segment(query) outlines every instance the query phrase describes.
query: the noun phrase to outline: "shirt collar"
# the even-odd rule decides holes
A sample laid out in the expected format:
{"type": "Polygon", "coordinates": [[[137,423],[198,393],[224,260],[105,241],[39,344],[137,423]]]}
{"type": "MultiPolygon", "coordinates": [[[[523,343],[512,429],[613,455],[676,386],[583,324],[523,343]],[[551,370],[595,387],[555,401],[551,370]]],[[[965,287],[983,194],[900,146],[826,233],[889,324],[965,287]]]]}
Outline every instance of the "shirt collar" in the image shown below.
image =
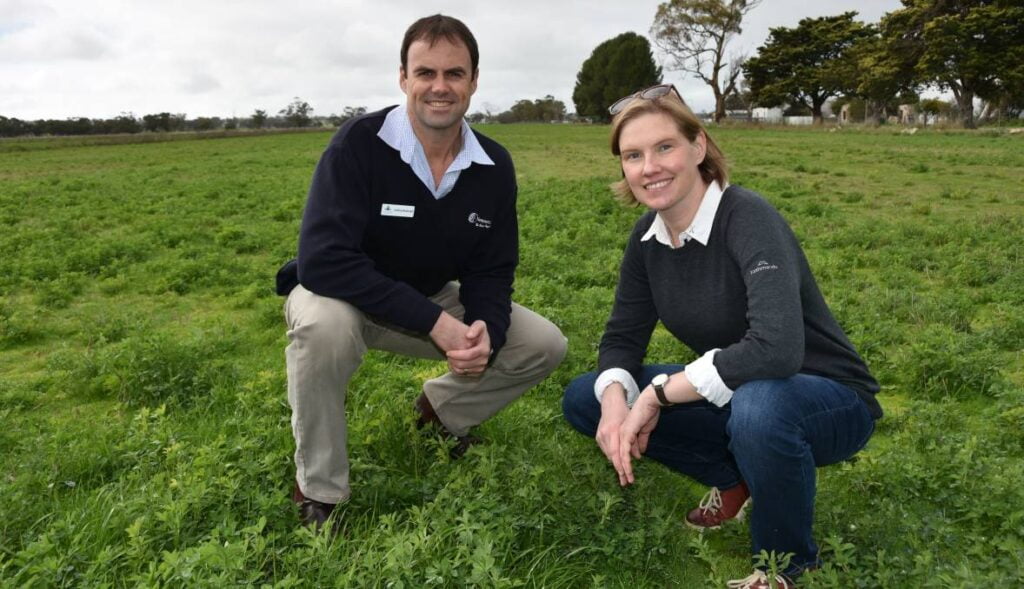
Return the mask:
{"type": "MultiPolygon", "coordinates": [[[[715,181],[711,181],[706,191],[690,226],[678,236],[681,248],[689,239],[694,239],[703,245],[707,246],[715,216],[723,194],[723,188],[715,181]]],[[[660,214],[656,214],[653,223],[645,234],[641,237],[641,241],[646,241],[653,237],[661,244],[672,247],[672,242],[668,228],[660,214]]]]}
{"type": "MultiPolygon", "coordinates": [[[[396,107],[387,113],[385,120],[377,135],[389,146],[398,151],[403,162],[410,165],[417,147],[422,154],[422,148],[415,134],[408,116],[407,106],[403,104],[396,107]]],[[[450,171],[467,169],[472,162],[483,165],[495,165],[482,147],[466,121],[462,120],[461,132],[462,136],[462,146],[449,169],[450,171]]]]}

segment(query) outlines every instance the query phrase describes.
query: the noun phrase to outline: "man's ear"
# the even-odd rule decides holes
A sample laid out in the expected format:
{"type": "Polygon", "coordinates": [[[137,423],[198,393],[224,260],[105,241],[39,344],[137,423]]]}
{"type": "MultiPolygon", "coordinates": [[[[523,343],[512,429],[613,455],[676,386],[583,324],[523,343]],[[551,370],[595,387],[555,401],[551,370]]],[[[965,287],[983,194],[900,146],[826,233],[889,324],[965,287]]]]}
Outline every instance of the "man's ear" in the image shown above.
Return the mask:
{"type": "Polygon", "coordinates": [[[399,70],[399,84],[401,89],[405,94],[406,90],[406,84],[407,78],[406,73],[404,67],[400,65],[399,70]]]}

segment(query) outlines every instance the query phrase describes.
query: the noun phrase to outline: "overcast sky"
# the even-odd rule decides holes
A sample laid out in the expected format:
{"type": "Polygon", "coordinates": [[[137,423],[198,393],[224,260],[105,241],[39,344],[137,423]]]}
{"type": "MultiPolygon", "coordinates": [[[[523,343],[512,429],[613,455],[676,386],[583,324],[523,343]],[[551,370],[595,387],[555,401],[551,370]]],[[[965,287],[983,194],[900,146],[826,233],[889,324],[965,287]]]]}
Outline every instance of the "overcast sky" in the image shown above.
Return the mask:
{"type": "MultiPolygon", "coordinates": [[[[518,99],[535,99],[551,94],[575,111],[571,97],[577,71],[597,44],[628,30],[647,36],[660,0],[475,0],[320,0],[283,2],[267,0],[0,0],[0,115],[27,120],[79,116],[105,119],[127,110],[138,116],[165,111],[195,116],[248,117],[256,108],[275,113],[297,96],[309,102],[320,116],[340,112],[347,106],[366,106],[371,110],[404,100],[398,85],[399,46],[405,29],[418,17],[439,12],[461,18],[474,32],[480,47],[480,84],[469,110],[505,111],[518,99]]],[[[872,22],[900,6],[899,0],[766,0],[745,18],[743,35],[733,40],[729,50],[755,54],[773,26],[795,26],[800,19],[857,10],[862,20],[872,22]]],[[[709,87],[666,69],[665,80],[676,83],[696,110],[709,109],[714,102],[709,87]]]]}

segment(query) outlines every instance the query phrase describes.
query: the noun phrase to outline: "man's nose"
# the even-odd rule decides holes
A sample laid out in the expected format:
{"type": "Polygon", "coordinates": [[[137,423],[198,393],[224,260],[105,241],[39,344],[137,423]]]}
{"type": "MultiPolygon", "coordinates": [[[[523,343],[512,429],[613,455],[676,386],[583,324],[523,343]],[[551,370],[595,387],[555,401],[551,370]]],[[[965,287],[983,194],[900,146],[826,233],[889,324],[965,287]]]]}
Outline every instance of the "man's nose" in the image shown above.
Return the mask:
{"type": "Polygon", "coordinates": [[[450,87],[448,81],[444,76],[437,76],[433,81],[431,85],[431,91],[436,94],[443,94],[447,93],[450,87]]]}

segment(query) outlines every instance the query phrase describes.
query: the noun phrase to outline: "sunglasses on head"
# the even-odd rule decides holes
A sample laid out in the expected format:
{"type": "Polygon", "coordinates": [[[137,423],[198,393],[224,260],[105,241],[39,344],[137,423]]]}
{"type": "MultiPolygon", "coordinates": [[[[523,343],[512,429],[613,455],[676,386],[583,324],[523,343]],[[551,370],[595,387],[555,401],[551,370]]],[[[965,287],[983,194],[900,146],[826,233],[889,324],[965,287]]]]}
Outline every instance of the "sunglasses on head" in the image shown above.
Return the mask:
{"type": "Polygon", "coordinates": [[[653,100],[660,98],[673,92],[679,100],[685,104],[685,102],[680,94],[673,84],[658,84],[624,97],[618,100],[608,108],[608,112],[613,116],[622,111],[625,107],[636,99],[653,100]]]}

